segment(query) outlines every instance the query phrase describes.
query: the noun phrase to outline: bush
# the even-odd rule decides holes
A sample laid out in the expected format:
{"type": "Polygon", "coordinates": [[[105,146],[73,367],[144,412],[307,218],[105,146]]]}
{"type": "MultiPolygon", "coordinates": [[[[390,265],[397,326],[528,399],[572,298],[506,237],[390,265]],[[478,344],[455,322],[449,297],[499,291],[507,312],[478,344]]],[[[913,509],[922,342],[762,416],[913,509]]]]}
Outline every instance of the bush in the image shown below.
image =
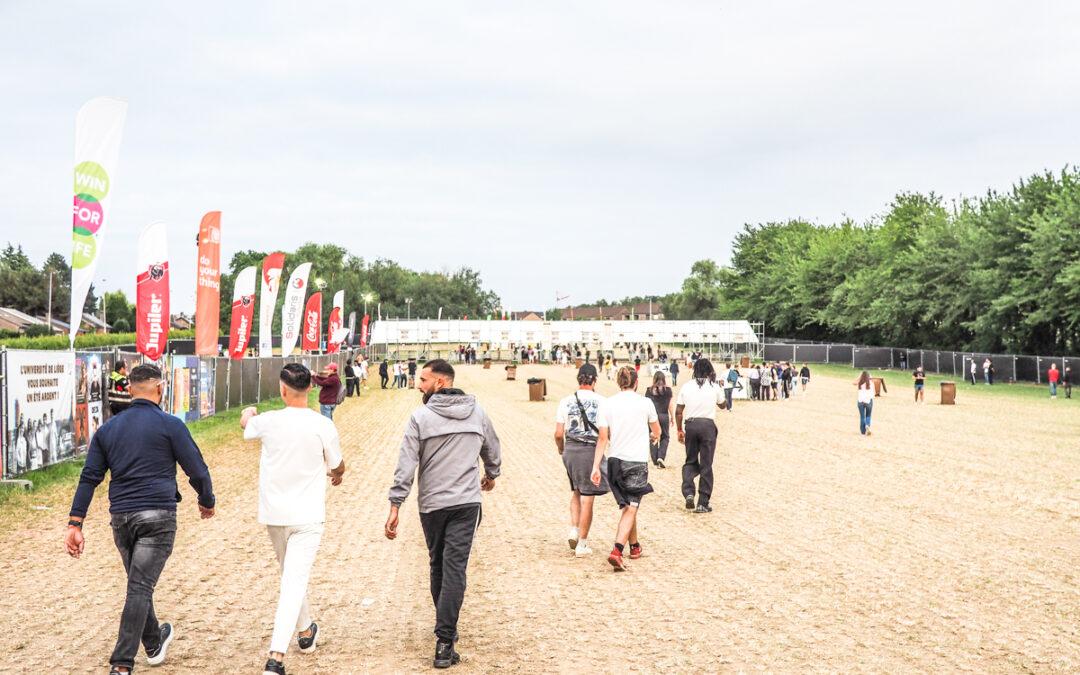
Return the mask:
{"type": "Polygon", "coordinates": [[[47,325],[31,325],[26,327],[23,335],[30,338],[50,335],[53,333],[47,325]]]}
{"type": "MultiPolygon", "coordinates": [[[[67,349],[69,345],[69,339],[67,334],[36,337],[0,338],[0,347],[5,347],[11,349],[31,349],[60,350],[67,349]]],[[[89,334],[80,334],[76,336],[75,349],[81,349],[126,345],[134,345],[136,337],[135,333],[129,333],[89,334]]],[[[194,330],[170,330],[169,337],[173,339],[194,339],[194,330]]]]}

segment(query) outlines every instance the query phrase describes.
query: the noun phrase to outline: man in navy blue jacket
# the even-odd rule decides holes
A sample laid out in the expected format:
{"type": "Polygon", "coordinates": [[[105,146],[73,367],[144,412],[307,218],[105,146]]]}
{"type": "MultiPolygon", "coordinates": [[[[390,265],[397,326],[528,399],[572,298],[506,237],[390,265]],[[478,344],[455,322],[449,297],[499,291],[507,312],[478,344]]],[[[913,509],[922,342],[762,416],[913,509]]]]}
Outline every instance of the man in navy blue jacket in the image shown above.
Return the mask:
{"type": "Polygon", "coordinates": [[[215,499],[208,468],[184,422],[160,410],[164,384],[160,369],[149,364],[132,368],[129,376],[132,404],[124,414],[110,418],[93,436],[71,509],[65,544],[69,555],[79,558],[84,549],[82,525],[96,488],[110,471],[109,498],[113,538],[129,578],[117,643],[110,659],[113,674],[131,672],[141,641],[151,666],[162,663],[175,633],[171,623],[159,624],[153,605],[153,590],[172,550],[176,532],[176,505],[181,499],[176,482],[176,464],[181,466],[198,494],[198,506],[203,520],[214,516],[215,499]]]}

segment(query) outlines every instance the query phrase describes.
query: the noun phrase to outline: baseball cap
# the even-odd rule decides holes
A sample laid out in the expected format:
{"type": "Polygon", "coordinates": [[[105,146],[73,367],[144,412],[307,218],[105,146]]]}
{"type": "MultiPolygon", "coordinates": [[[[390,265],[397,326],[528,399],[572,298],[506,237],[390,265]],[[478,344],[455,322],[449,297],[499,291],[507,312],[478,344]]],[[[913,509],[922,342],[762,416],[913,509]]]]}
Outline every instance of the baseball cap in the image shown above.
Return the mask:
{"type": "Polygon", "coordinates": [[[592,378],[597,378],[598,372],[594,365],[590,363],[584,363],[579,369],[578,373],[578,377],[586,376],[592,378]]]}
{"type": "Polygon", "coordinates": [[[327,366],[328,371],[329,370],[337,371],[338,369],[338,364],[333,362],[327,366]]]}

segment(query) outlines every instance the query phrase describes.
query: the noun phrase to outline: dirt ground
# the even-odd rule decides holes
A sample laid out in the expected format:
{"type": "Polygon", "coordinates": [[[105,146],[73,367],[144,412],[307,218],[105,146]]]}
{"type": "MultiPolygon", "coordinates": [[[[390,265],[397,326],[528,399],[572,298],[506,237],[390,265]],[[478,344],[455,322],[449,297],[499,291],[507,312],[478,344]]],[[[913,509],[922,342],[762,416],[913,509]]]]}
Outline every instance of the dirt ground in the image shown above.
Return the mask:
{"type": "MultiPolygon", "coordinates": [[[[712,515],[686,513],[678,489],[683,447],[673,441],[667,469],[651,471],[656,493],[645,498],[639,519],[645,555],[624,574],[614,574],[605,561],[617,515],[614,499],[599,498],[590,559],[575,559],[565,543],[568,492],[565,474],[552,443],[554,407],[574,386],[573,369],[523,365],[515,382],[506,382],[503,369],[459,368],[458,386],[478,395],[502,438],[505,467],[494,492],[486,497],[460,627],[461,672],[632,671],[882,671],[1077,672],[1080,668],[1080,411],[1074,403],[983,397],[962,389],[957,407],[911,403],[907,389],[897,385],[875,404],[873,438],[859,436],[854,389],[847,380],[818,377],[805,395],[777,403],[741,403],[721,417],[712,515]],[[548,377],[548,401],[529,403],[525,378],[548,377]]],[[[399,439],[417,392],[372,390],[346,403],[336,417],[349,470],[341,487],[330,490],[326,531],[309,592],[323,637],[316,655],[289,654],[289,672],[312,673],[421,671],[431,669],[433,612],[427,585],[427,560],[413,496],[405,505],[398,541],[385,541],[382,531],[399,439]]],[[[202,523],[186,482],[176,547],[155,594],[159,616],[176,624],[178,636],[160,673],[260,672],[268,644],[278,588],[274,558],[266,533],[256,522],[258,446],[241,442],[238,428],[235,442],[204,449],[218,493],[218,516],[202,523]]],[[[75,561],[61,551],[70,491],[0,534],[0,672],[105,672],[123,600],[124,576],[107,524],[107,497],[101,488],[88,518],[86,554],[75,561]]],[[[614,394],[614,385],[601,379],[600,393],[614,394]]]]}

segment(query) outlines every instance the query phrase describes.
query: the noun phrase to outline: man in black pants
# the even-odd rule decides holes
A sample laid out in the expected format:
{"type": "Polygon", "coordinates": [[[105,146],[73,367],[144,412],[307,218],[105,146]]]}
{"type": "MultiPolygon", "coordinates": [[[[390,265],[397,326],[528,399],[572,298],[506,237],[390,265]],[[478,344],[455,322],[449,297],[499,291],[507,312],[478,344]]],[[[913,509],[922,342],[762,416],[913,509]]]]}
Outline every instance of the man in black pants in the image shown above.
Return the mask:
{"type": "Polygon", "coordinates": [[[435,668],[446,668],[460,661],[454,645],[458,638],[457,624],[466,586],[466,570],[474,536],[481,519],[481,491],[490,491],[500,473],[501,459],[500,443],[490,420],[473,397],[454,387],[454,368],[443,359],[426,362],[420,373],[419,387],[425,403],[413,413],[407,425],[392,486],[389,492],[390,513],[383,532],[388,539],[396,539],[399,508],[408,495],[417,472],[420,476],[418,499],[420,519],[429,553],[431,593],[436,610],[435,632],[437,639],[434,663],[435,668]],[[477,459],[483,460],[484,476],[480,476],[477,459]]]}
{"type": "Polygon", "coordinates": [[[379,372],[381,383],[381,388],[386,390],[389,379],[389,369],[388,362],[384,357],[384,360],[380,363],[379,368],[379,372]]]}
{"type": "Polygon", "coordinates": [[[176,481],[176,463],[180,464],[198,495],[198,507],[204,520],[214,515],[215,500],[209,471],[185,424],[159,408],[164,386],[161,370],[151,365],[141,365],[132,369],[129,379],[133,402],[124,414],[110,418],[93,436],[73,502],[65,542],[66,550],[72,557],[79,558],[84,549],[82,526],[95,489],[110,471],[109,498],[113,538],[128,576],[126,599],[120,622],[119,635],[110,660],[113,674],[131,672],[141,641],[150,666],[162,663],[176,632],[170,623],[159,624],[153,605],[153,591],[172,549],[176,534],[176,504],[180,499],[176,481]]]}
{"type": "Polygon", "coordinates": [[[694,363],[692,380],[683,385],[677,396],[675,416],[679,442],[686,445],[686,461],[683,467],[682,493],[685,499],[686,508],[697,513],[708,513],[712,511],[710,502],[713,486],[713,466],[717,436],[715,413],[724,398],[723,388],[717,385],[715,372],[709,359],[700,358],[694,363]],[[695,478],[699,478],[696,490],[698,500],[695,508],[695,478]]]}

